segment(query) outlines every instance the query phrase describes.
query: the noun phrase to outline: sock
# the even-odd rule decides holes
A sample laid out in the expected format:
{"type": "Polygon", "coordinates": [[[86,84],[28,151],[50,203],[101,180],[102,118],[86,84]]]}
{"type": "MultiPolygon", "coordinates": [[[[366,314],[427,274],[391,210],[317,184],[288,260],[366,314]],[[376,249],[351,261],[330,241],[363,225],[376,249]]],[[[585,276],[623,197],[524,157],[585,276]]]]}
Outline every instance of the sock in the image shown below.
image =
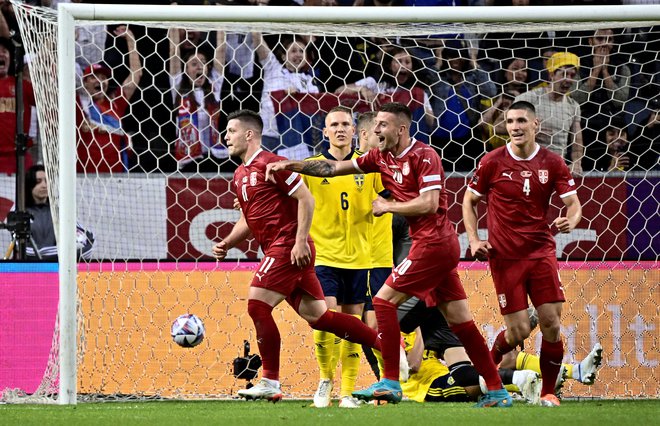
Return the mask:
{"type": "Polygon", "coordinates": [[[543,381],[541,395],[552,394],[554,395],[554,391],[556,380],[560,371],[562,361],[564,353],[563,343],[561,339],[557,342],[552,343],[542,339],[540,361],[541,376],[547,379],[543,381]]]}
{"type": "Polygon", "coordinates": [[[255,326],[259,350],[262,360],[263,372],[261,377],[275,381],[279,381],[280,351],[280,346],[281,342],[279,330],[272,316],[273,307],[264,302],[258,300],[250,299],[248,302],[248,314],[252,319],[255,326]]]}
{"type": "MultiPolygon", "coordinates": [[[[360,345],[346,340],[342,339],[340,345],[341,371],[341,381],[340,396],[351,396],[351,395],[355,388],[355,383],[357,379],[360,362],[360,345]]],[[[360,319],[360,315],[352,315],[359,319],[360,319]]]]}
{"type": "Polygon", "coordinates": [[[510,346],[506,340],[505,335],[505,329],[499,333],[494,342],[490,353],[495,365],[499,365],[501,363],[503,355],[514,349],[510,346]]]}
{"type": "Polygon", "coordinates": [[[268,383],[272,386],[278,388],[280,388],[280,384],[279,380],[274,380],[263,377],[262,380],[268,383]]]}
{"type": "Polygon", "coordinates": [[[489,352],[487,346],[483,337],[476,326],[473,320],[464,323],[450,326],[451,329],[458,337],[463,344],[468,356],[479,373],[484,379],[489,390],[497,390],[503,388],[497,369],[489,352]]]}
{"type": "Polygon", "coordinates": [[[380,349],[380,343],[376,331],[368,327],[358,319],[350,315],[327,310],[316,322],[310,325],[313,329],[318,330],[331,332],[337,336],[358,344],[364,344],[376,349],[380,349]]]}
{"type": "Polygon", "coordinates": [[[528,354],[524,352],[519,352],[516,359],[516,370],[531,370],[541,374],[539,357],[532,354],[528,354]]]}
{"type": "Polygon", "coordinates": [[[333,361],[336,336],[333,334],[325,331],[313,330],[313,334],[315,346],[315,353],[319,369],[320,379],[333,379],[336,365],[333,361]]]}
{"type": "Polygon", "coordinates": [[[401,338],[397,315],[397,305],[378,297],[373,297],[373,303],[377,320],[379,333],[381,338],[381,351],[384,367],[383,378],[399,382],[399,370],[400,340],[401,338]]]}
{"type": "Polygon", "coordinates": [[[375,349],[373,349],[374,356],[375,356],[377,361],[379,373],[378,377],[380,378],[384,377],[384,362],[382,354],[379,350],[375,349]]]}

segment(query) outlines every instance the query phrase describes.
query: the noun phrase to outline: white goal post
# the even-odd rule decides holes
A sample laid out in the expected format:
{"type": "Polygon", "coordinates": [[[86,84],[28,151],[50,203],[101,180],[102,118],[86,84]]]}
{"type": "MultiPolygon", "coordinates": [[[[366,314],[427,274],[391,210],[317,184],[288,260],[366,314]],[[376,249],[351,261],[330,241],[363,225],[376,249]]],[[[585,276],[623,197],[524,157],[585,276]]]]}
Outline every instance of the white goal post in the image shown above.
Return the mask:
{"type": "MultiPolygon", "coordinates": [[[[76,160],[76,74],[74,64],[76,57],[76,23],[81,22],[115,23],[130,22],[146,23],[163,28],[183,23],[207,29],[221,27],[245,31],[255,31],[265,28],[272,32],[315,34],[350,34],[365,35],[378,34],[378,28],[387,28],[387,33],[396,36],[409,36],[413,24],[419,36],[437,34],[442,27],[443,31],[474,32],[476,27],[490,31],[506,31],[506,24],[517,24],[519,28],[536,29],[540,24],[547,29],[587,29],[602,28],[615,23],[617,27],[636,27],[657,25],[660,21],[660,5],[618,6],[478,7],[417,7],[392,9],[385,7],[314,7],[186,6],[112,5],[59,3],[57,18],[57,135],[42,135],[42,139],[55,136],[59,142],[57,160],[46,158],[50,177],[57,179],[53,193],[57,201],[54,213],[58,227],[59,275],[59,404],[77,404],[77,358],[77,278],[76,240],[77,210],[76,191],[71,189],[77,187],[76,160]]],[[[38,105],[40,121],[46,121],[46,106],[38,105]]],[[[29,14],[31,8],[27,7],[21,13],[29,14]]],[[[339,58],[344,53],[337,51],[339,58]]]]}

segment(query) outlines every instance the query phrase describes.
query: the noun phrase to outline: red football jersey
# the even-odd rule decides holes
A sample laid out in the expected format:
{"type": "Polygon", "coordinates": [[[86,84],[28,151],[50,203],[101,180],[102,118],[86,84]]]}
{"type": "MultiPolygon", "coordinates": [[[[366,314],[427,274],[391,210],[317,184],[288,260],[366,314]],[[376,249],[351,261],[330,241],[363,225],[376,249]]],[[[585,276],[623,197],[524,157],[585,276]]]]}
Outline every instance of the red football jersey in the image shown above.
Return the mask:
{"type": "Polygon", "coordinates": [[[527,159],[518,158],[511,151],[508,144],[491,152],[483,157],[468,186],[469,190],[480,196],[487,195],[488,212],[487,216],[488,240],[493,247],[490,257],[505,259],[530,259],[556,255],[555,242],[548,223],[547,214],[552,193],[556,191],[562,198],[576,193],[576,186],[568,168],[561,157],[537,145],[536,151],[527,159]]]}
{"type": "Polygon", "coordinates": [[[260,148],[246,163],[239,166],[235,172],[233,182],[243,214],[253,235],[265,253],[271,248],[281,246],[294,247],[297,228],[298,204],[296,199],[290,196],[302,183],[299,173],[284,171],[274,174],[276,183],[265,180],[266,164],[286,159],[261,149],[260,148]]]}
{"type": "Polygon", "coordinates": [[[419,141],[414,141],[406,150],[396,157],[390,151],[382,153],[376,148],[369,151],[360,157],[352,160],[355,166],[364,173],[380,172],[383,185],[392,195],[395,200],[403,202],[416,198],[425,191],[436,190],[440,191],[438,210],[433,214],[418,216],[407,216],[406,218],[410,226],[410,233],[413,240],[426,241],[432,240],[439,241],[451,236],[456,237],[455,228],[447,217],[447,196],[445,188],[445,177],[440,158],[433,149],[419,141]]]}

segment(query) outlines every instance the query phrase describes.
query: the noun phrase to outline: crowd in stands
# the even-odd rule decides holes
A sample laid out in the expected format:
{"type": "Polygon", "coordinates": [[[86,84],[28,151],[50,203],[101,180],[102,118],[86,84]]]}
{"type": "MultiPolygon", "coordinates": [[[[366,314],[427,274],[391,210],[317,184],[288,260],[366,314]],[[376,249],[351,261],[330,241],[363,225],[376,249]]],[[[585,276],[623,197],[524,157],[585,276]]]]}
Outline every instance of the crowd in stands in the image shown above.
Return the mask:
{"type": "MultiPolygon", "coordinates": [[[[528,100],[536,106],[541,123],[539,141],[564,157],[576,177],[591,172],[659,170],[660,48],[657,33],[660,27],[547,32],[535,34],[494,33],[393,39],[325,36],[293,36],[154,28],[136,25],[82,26],[77,33],[77,61],[80,91],[78,97],[78,171],[108,173],[132,171],[232,172],[237,165],[229,156],[222,140],[227,114],[242,107],[261,111],[265,123],[264,142],[267,149],[297,160],[316,153],[322,145],[322,117],[314,115],[342,103],[361,113],[384,101],[405,99],[414,106],[416,138],[430,144],[441,154],[445,171],[471,172],[483,154],[508,142],[503,112],[513,100],[528,100]],[[293,107],[282,98],[298,101],[293,107]]],[[[558,4],[544,1],[450,0],[182,0],[175,4],[271,5],[370,6],[481,6],[558,4]]],[[[9,2],[0,0],[0,88],[15,85],[10,36],[19,30],[9,2]]],[[[0,142],[0,172],[14,174],[13,153],[14,135],[7,132],[0,142]]],[[[30,113],[35,102],[29,79],[25,78],[26,132],[34,118],[30,113]]],[[[34,123],[29,144],[36,163],[42,161],[34,123]]],[[[14,119],[15,110],[0,109],[0,119],[4,124],[14,119]]],[[[0,106],[12,101],[10,92],[0,94],[0,106]]],[[[56,8],[56,1],[41,0],[38,5],[56,8]]],[[[566,1],[561,4],[580,4],[586,2],[566,1]]]]}

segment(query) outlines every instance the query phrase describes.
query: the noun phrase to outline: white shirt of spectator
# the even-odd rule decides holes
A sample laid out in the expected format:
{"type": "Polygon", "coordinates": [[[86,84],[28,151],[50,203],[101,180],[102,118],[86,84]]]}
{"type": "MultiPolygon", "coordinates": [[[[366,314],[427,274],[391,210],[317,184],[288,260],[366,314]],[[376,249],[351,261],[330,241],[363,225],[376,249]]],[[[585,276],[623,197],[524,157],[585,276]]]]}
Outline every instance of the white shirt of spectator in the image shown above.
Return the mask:
{"type": "Polygon", "coordinates": [[[280,63],[271,51],[265,61],[262,60],[264,84],[261,100],[261,117],[264,123],[264,127],[263,134],[271,137],[279,137],[275,115],[275,111],[273,103],[270,96],[271,92],[281,90],[287,90],[293,88],[302,93],[319,93],[318,87],[314,85],[312,76],[306,73],[294,72],[290,71],[280,63]]]}
{"type": "MultiPolygon", "coordinates": [[[[364,87],[370,91],[377,94],[391,94],[395,92],[398,88],[387,83],[383,82],[378,83],[373,77],[367,77],[354,82],[355,86],[360,87],[364,87]]],[[[424,108],[426,112],[431,112],[432,114],[432,109],[429,98],[428,93],[424,90],[424,108]]]]}

